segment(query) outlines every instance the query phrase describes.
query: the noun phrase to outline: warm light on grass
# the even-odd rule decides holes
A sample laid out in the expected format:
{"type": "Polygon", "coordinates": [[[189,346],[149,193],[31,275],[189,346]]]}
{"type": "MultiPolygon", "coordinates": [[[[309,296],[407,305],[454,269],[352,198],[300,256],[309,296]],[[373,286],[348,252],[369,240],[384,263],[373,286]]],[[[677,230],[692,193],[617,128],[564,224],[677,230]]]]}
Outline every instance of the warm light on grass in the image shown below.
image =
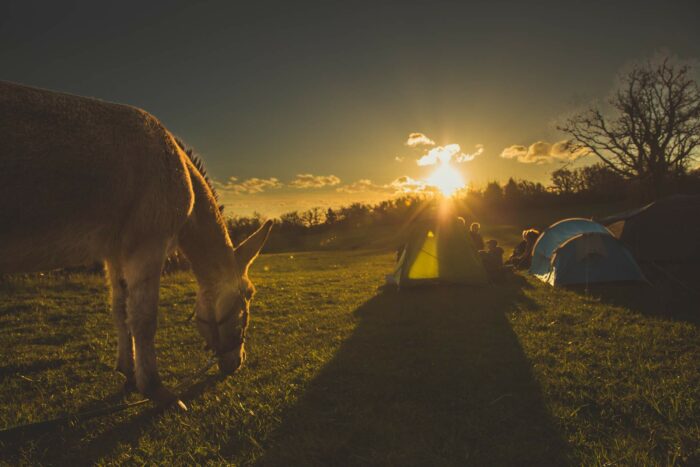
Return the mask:
{"type": "MultiPolygon", "coordinates": [[[[606,286],[616,302],[583,291],[555,288],[517,272],[487,287],[425,287],[394,292],[376,289],[396,266],[396,231],[367,226],[362,232],[367,246],[384,245],[383,251],[348,248],[357,242],[356,229],[346,236],[345,250],[263,254],[253,265],[251,276],[258,289],[253,308],[248,359],[242,371],[226,381],[210,377],[198,379],[189,399],[190,412],[170,410],[160,416],[147,409],[0,439],[0,464],[119,465],[137,455],[142,464],[173,465],[190,458],[192,464],[227,463],[233,465],[346,465],[351,452],[368,464],[475,465],[601,465],[621,458],[630,465],[664,465],[669,464],[698,465],[700,327],[664,309],[662,318],[653,314],[659,303],[678,303],[649,286],[606,286]]],[[[64,275],[6,277],[0,284],[0,427],[45,419],[121,400],[121,378],[110,368],[117,340],[110,319],[102,311],[108,298],[100,275],[64,275]]],[[[164,382],[175,385],[207,360],[194,326],[184,325],[196,294],[196,284],[190,272],[164,276],[160,302],[158,346],[168,368],[164,382]]],[[[484,235],[514,246],[521,237],[517,227],[485,224],[484,235]]],[[[697,300],[690,290],[679,299],[690,312],[697,300]]]]}

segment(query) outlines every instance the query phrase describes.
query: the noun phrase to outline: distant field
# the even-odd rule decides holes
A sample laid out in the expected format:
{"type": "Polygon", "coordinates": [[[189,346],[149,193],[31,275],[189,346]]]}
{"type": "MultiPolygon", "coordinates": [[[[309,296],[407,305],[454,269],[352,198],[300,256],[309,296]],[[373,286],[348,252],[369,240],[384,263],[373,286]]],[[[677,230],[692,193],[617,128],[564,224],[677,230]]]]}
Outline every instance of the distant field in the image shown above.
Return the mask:
{"type": "MultiPolygon", "coordinates": [[[[581,292],[554,289],[522,275],[513,275],[505,283],[484,288],[444,287],[397,292],[378,289],[393,265],[393,254],[366,251],[266,254],[258,260],[251,275],[259,290],[254,302],[246,368],[227,380],[204,379],[184,396],[191,410],[156,413],[147,407],[67,427],[0,441],[0,459],[6,464],[115,464],[129,461],[138,464],[227,463],[251,465],[699,465],[700,461],[700,333],[697,323],[678,318],[638,287],[616,288],[613,301],[581,292]]],[[[116,344],[102,278],[79,275],[67,278],[49,276],[0,281],[0,426],[4,427],[119,401],[120,378],[112,370],[116,344]]],[[[196,285],[189,274],[164,278],[158,339],[160,364],[165,381],[174,385],[207,359],[192,323],[183,323],[192,309],[196,285]]]]}

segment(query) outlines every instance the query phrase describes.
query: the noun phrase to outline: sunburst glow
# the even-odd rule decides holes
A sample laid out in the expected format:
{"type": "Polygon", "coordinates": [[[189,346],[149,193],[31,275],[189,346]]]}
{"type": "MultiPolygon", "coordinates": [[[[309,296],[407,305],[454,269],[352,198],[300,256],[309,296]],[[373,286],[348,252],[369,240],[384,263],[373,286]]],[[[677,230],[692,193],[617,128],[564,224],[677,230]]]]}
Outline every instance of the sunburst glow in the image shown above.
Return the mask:
{"type": "Polygon", "coordinates": [[[457,191],[465,186],[464,180],[458,170],[448,162],[443,162],[438,165],[436,170],[427,178],[426,182],[431,186],[437,187],[444,196],[451,196],[457,191]]]}

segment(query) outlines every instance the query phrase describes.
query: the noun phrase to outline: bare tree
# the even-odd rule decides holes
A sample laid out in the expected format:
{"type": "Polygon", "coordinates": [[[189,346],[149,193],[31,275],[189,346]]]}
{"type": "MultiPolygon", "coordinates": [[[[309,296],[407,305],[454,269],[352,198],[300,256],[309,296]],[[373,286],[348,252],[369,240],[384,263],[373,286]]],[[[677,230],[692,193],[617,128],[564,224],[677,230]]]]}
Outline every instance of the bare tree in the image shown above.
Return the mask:
{"type": "Polygon", "coordinates": [[[314,207],[306,211],[301,214],[301,218],[304,224],[308,227],[314,227],[322,223],[324,214],[322,209],[318,207],[314,207]]]}
{"type": "Polygon", "coordinates": [[[594,107],[567,120],[559,129],[570,134],[569,146],[572,151],[587,150],[593,153],[615,172],[629,179],[636,179],[651,185],[654,197],[661,196],[667,178],[671,174],[684,173],[694,159],[700,143],[700,92],[697,84],[690,75],[690,67],[686,65],[676,65],[666,58],[655,64],[651,62],[633,67],[622,79],[620,86],[608,101],[613,111],[606,115],[600,108],[594,107]]]}

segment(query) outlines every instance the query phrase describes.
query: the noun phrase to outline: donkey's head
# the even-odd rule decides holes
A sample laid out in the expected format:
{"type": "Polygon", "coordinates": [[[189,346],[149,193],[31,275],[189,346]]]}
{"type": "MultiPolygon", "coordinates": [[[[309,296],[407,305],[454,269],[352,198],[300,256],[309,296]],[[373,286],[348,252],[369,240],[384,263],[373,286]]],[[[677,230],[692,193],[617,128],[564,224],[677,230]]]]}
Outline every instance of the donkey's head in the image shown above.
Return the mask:
{"type": "Polygon", "coordinates": [[[268,237],[273,221],[267,221],[264,225],[233,250],[230,262],[232,271],[225,271],[222,275],[222,280],[210,288],[200,289],[195,309],[195,317],[200,334],[204,337],[208,348],[216,354],[219,362],[219,368],[222,374],[230,374],[237,370],[246,359],[244,344],[249,318],[249,307],[255,291],[254,287],[248,277],[248,269],[259,253],[268,237]]]}

